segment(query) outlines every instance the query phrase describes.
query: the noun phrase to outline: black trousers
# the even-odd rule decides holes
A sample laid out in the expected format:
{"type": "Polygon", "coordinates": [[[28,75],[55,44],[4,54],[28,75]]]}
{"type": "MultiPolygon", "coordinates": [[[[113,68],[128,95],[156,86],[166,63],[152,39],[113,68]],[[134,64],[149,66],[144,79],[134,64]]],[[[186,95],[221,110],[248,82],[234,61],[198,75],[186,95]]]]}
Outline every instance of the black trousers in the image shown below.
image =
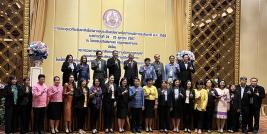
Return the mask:
{"type": "Polygon", "coordinates": [[[142,108],[131,108],[131,119],[132,117],[131,121],[132,129],[139,130],[137,129],[141,129],[141,122],[142,108]]]}
{"type": "Polygon", "coordinates": [[[254,131],[254,130],[258,131],[259,129],[259,123],[260,113],[260,109],[252,107],[249,109],[248,121],[248,125],[249,131],[254,131]],[[254,119],[254,127],[253,124],[253,117],[254,119]]]}
{"type": "Polygon", "coordinates": [[[33,127],[34,132],[42,133],[40,132],[44,131],[44,127],[45,113],[45,109],[47,108],[43,107],[41,108],[33,108],[34,118],[34,129],[33,127]]]}
{"type": "Polygon", "coordinates": [[[130,77],[132,78],[127,78],[127,82],[128,86],[134,86],[134,78],[130,77]]]}
{"type": "Polygon", "coordinates": [[[242,131],[245,132],[247,131],[248,122],[249,114],[249,108],[247,107],[242,107],[241,112],[242,117],[241,121],[242,119],[241,123],[242,131]]]}
{"type": "Polygon", "coordinates": [[[203,129],[203,125],[204,119],[203,121],[204,113],[206,112],[195,110],[194,113],[194,128],[197,129],[203,129]]]}
{"type": "Polygon", "coordinates": [[[168,106],[159,106],[159,110],[158,108],[159,112],[159,129],[165,129],[169,130],[170,128],[170,123],[169,125],[170,119],[170,107],[168,106]]]}
{"type": "Polygon", "coordinates": [[[228,113],[227,126],[228,130],[238,131],[239,127],[239,118],[240,114],[235,110],[237,109],[230,108],[230,111],[228,113]]]}
{"type": "Polygon", "coordinates": [[[114,79],[114,83],[117,85],[119,85],[120,77],[116,76],[114,79]]]}
{"type": "Polygon", "coordinates": [[[191,129],[192,128],[193,116],[193,111],[194,113],[193,107],[189,104],[185,104],[184,107],[184,121],[183,119],[184,124],[184,128],[191,129]]]}
{"type": "Polygon", "coordinates": [[[214,115],[214,111],[215,107],[210,106],[209,105],[206,109],[204,116],[205,119],[203,123],[205,123],[206,124],[204,128],[204,129],[208,130],[212,130],[213,119],[214,115]]]}
{"type": "Polygon", "coordinates": [[[18,121],[18,117],[17,119],[19,113],[18,112],[18,107],[16,106],[12,106],[8,107],[5,107],[5,133],[13,133],[17,132],[18,121]]]}
{"type": "Polygon", "coordinates": [[[113,103],[108,103],[103,105],[104,107],[104,128],[107,129],[112,129],[113,124],[114,110],[114,101],[111,102],[113,103]]]}
{"type": "Polygon", "coordinates": [[[21,106],[20,109],[20,132],[21,134],[28,133],[29,131],[29,125],[31,117],[31,105],[27,105],[25,106],[21,106]]]}
{"type": "Polygon", "coordinates": [[[161,76],[157,76],[157,78],[155,82],[155,86],[158,88],[162,87],[161,86],[162,78],[162,74],[161,76]]]}
{"type": "Polygon", "coordinates": [[[96,126],[99,119],[100,110],[99,109],[94,106],[96,105],[93,105],[90,109],[90,117],[91,129],[96,129],[96,126]]]}
{"type": "Polygon", "coordinates": [[[88,112],[88,108],[86,107],[82,107],[84,108],[75,108],[75,111],[77,119],[77,128],[79,129],[83,129],[85,121],[85,118],[88,112]]]}

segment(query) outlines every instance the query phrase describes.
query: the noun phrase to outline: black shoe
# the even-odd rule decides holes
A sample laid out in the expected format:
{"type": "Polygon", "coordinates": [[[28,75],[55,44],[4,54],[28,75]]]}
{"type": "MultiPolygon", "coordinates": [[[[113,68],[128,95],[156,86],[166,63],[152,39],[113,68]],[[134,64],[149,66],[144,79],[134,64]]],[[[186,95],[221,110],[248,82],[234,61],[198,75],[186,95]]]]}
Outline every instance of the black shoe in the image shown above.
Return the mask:
{"type": "Polygon", "coordinates": [[[136,130],[134,129],[133,128],[132,133],[136,133],[136,130]]]}
{"type": "Polygon", "coordinates": [[[254,130],[253,133],[254,134],[258,134],[258,130],[254,130]]]}
{"type": "Polygon", "coordinates": [[[139,130],[138,128],[137,133],[142,133],[140,129],[139,130]]]}
{"type": "Polygon", "coordinates": [[[242,130],[242,133],[244,134],[248,134],[247,130],[242,130]]]}

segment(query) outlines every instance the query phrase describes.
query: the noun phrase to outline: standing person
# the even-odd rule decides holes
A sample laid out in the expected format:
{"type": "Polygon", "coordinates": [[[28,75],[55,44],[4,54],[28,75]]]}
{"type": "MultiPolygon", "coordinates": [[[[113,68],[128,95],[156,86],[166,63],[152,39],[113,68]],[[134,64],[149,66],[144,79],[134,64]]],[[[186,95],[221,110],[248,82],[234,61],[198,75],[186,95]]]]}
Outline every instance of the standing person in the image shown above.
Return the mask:
{"type": "Polygon", "coordinates": [[[136,78],[134,80],[134,86],[131,86],[129,89],[130,105],[132,117],[131,122],[132,120],[132,132],[134,133],[139,132],[137,133],[141,133],[141,118],[142,110],[144,110],[144,91],[142,87],[140,85],[140,79],[136,78]]]}
{"type": "Polygon", "coordinates": [[[146,79],[153,79],[153,82],[154,84],[157,78],[156,73],[154,68],[155,67],[151,65],[150,62],[150,58],[145,58],[144,63],[145,61],[145,65],[141,66],[139,72],[142,77],[141,81],[142,86],[146,85],[146,79]]]}
{"type": "Polygon", "coordinates": [[[60,85],[60,78],[57,76],[55,76],[54,79],[54,85],[49,88],[48,91],[49,104],[48,105],[48,119],[50,119],[50,123],[51,133],[54,134],[59,132],[58,128],[62,113],[63,101],[63,87],[64,86],[60,85]]]}
{"type": "Polygon", "coordinates": [[[73,99],[73,92],[75,91],[76,87],[75,83],[74,82],[74,76],[75,75],[71,74],[70,73],[68,82],[64,84],[64,113],[65,128],[65,132],[67,133],[71,133],[72,132],[71,128],[72,116],[72,107],[73,103],[72,105],[73,99]]]}
{"type": "Polygon", "coordinates": [[[88,113],[89,95],[89,88],[87,86],[87,80],[82,78],[80,82],[81,83],[75,91],[74,89],[74,95],[73,93],[74,99],[73,97],[74,106],[74,110],[76,115],[77,121],[77,126],[79,134],[83,134],[87,133],[83,130],[85,121],[85,117],[86,117],[88,113]]]}
{"type": "Polygon", "coordinates": [[[204,118],[204,113],[205,113],[208,100],[208,94],[207,90],[204,89],[204,82],[200,80],[198,81],[197,81],[195,85],[196,89],[194,89],[195,95],[195,103],[194,110],[195,108],[194,115],[194,123],[195,133],[202,133],[204,118]]]}
{"type": "Polygon", "coordinates": [[[5,99],[5,133],[9,134],[14,133],[15,133],[18,125],[18,120],[17,118],[19,113],[18,108],[19,105],[18,98],[19,97],[18,92],[21,92],[21,87],[17,84],[17,80],[15,76],[9,76],[8,85],[6,85],[3,92],[5,99]]]}
{"type": "Polygon", "coordinates": [[[110,75],[108,82],[103,89],[103,105],[104,119],[104,123],[105,133],[113,133],[113,119],[116,105],[117,91],[117,86],[114,82],[114,76],[112,75],[110,75]]]}
{"type": "Polygon", "coordinates": [[[213,83],[210,79],[206,80],[206,89],[208,93],[208,101],[206,109],[204,116],[204,119],[207,119],[203,121],[206,123],[205,129],[206,129],[208,133],[211,133],[213,121],[215,106],[215,102],[217,98],[216,98],[218,95],[217,91],[215,89],[214,83],[213,83]]]}
{"type": "Polygon", "coordinates": [[[128,85],[132,86],[134,85],[133,82],[134,78],[137,78],[138,76],[138,70],[137,63],[134,59],[134,55],[130,53],[128,57],[129,59],[125,61],[124,62],[124,71],[125,69],[124,77],[127,78],[128,84],[128,85]]]}
{"type": "Polygon", "coordinates": [[[77,80],[77,67],[75,62],[74,64],[73,57],[73,56],[69,54],[70,55],[67,55],[65,60],[62,65],[61,70],[63,73],[63,81],[62,83],[63,85],[69,81],[69,75],[71,74],[73,75],[75,80],[77,80]]]}
{"type": "Polygon", "coordinates": [[[20,133],[23,134],[28,133],[29,131],[29,127],[31,118],[32,108],[32,87],[30,85],[30,79],[31,78],[27,77],[23,79],[23,84],[21,90],[20,89],[18,93],[19,99],[18,97],[20,115],[20,133]]]}
{"type": "Polygon", "coordinates": [[[100,110],[102,103],[102,89],[100,83],[101,83],[99,79],[95,78],[93,82],[93,86],[91,87],[89,91],[89,95],[90,101],[89,101],[91,105],[90,108],[90,120],[92,132],[93,134],[97,133],[97,129],[96,125],[99,119],[100,110]]]}
{"type": "Polygon", "coordinates": [[[87,58],[84,54],[82,57],[81,55],[80,64],[77,65],[77,67],[78,79],[77,79],[80,83],[81,81],[81,80],[85,79],[87,82],[87,84],[90,79],[90,68],[88,63],[87,62],[87,58]]]}
{"type": "Polygon", "coordinates": [[[45,111],[47,104],[47,87],[45,83],[45,75],[41,74],[39,75],[38,76],[38,81],[32,88],[32,96],[33,96],[32,100],[32,104],[34,116],[34,133],[39,134],[43,134],[45,133],[44,130],[45,111]]]}
{"type": "Polygon", "coordinates": [[[118,121],[119,131],[120,133],[125,132],[124,128],[125,120],[128,114],[128,110],[129,94],[129,90],[127,84],[127,80],[126,78],[122,78],[120,84],[120,86],[117,91],[118,96],[117,97],[117,113],[118,121]]]}
{"type": "Polygon", "coordinates": [[[107,65],[106,61],[102,59],[103,54],[102,51],[98,50],[97,52],[96,50],[96,59],[91,61],[91,69],[94,70],[93,77],[93,79],[98,79],[100,81],[100,85],[103,86],[107,77],[107,65]]]}
{"type": "Polygon", "coordinates": [[[192,133],[191,132],[191,131],[193,120],[194,104],[195,97],[195,93],[193,89],[192,83],[191,81],[187,81],[186,84],[185,92],[185,96],[184,113],[184,128],[185,128],[184,132],[192,133]]]}
{"type": "Polygon", "coordinates": [[[119,81],[121,76],[121,63],[119,59],[118,58],[118,51],[116,50],[115,49],[112,53],[113,57],[111,57],[111,58],[107,60],[107,67],[109,71],[109,76],[113,75],[114,77],[114,83],[117,85],[119,85],[119,81]]]}
{"type": "Polygon", "coordinates": [[[157,109],[158,105],[158,92],[155,86],[153,86],[153,79],[150,78],[146,80],[147,85],[143,87],[144,89],[145,105],[144,116],[145,114],[145,124],[146,132],[153,132],[152,126],[153,120],[155,117],[155,109],[157,109]]]}
{"type": "Polygon", "coordinates": [[[238,99],[238,104],[239,102],[238,107],[239,105],[238,110],[241,111],[241,116],[242,114],[241,119],[242,117],[241,125],[242,133],[247,133],[248,121],[248,117],[250,102],[250,97],[252,92],[250,91],[252,91],[251,87],[247,85],[247,78],[245,77],[240,77],[240,84],[236,86],[236,91],[237,89],[236,93],[237,93],[236,95],[238,99]]]}
{"type": "Polygon", "coordinates": [[[183,57],[183,61],[179,63],[180,72],[179,73],[179,77],[181,80],[183,86],[185,86],[185,82],[188,80],[190,80],[191,82],[192,78],[192,73],[196,72],[195,71],[195,70],[194,66],[192,62],[190,62],[190,59],[188,54],[184,54],[183,57]]]}
{"type": "Polygon", "coordinates": [[[228,112],[228,116],[229,118],[227,120],[227,125],[228,131],[229,133],[233,133],[237,131],[238,131],[239,127],[239,123],[237,122],[239,122],[240,110],[238,110],[239,101],[237,95],[236,87],[235,85],[231,85],[230,88],[230,110],[228,112]]]}
{"type": "Polygon", "coordinates": [[[165,73],[164,66],[162,62],[160,62],[160,56],[159,54],[155,54],[154,57],[155,61],[152,63],[152,67],[153,65],[156,73],[157,78],[155,82],[155,86],[158,88],[162,87],[161,86],[162,79],[163,80],[165,80],[165,73]]]}
{"type": "Polygon", "coordinates": [[[250,80],[251,85],[250,86],[252,91],[251,92],[250,105],[249,112],[248,125],[249,131],[253,131],[253,133],[258,133],[259,127],[260,110],[262,102],[262,101],[265,97],[265,90],[262,86],[258,85],[258,79],[254,77],[253,76],[250,80]],[[254,127],[253,125],[254,123],[254,127]]]}
{"type": "Polygon", "coordinates": [[[230,90],[226,88],[225,80],[224,82],[223,80],[219,82],[219,88],[216,88],[216,90],[218,94],[218,100],[216,104],[216,119],[218,131],[218,133],[223,133],[223,131],[226,119],[227,119],[227,112],[229,108],[230,96],[229,91],[230,90]]]}
{"type": "Polygon", "coordinates": [[[175,58],[172,54],[169,58],[170,63],[166,65],[165,66],[165,75],[166,73],[165,77],[166,75],[165,79],[171,84],[174,84],[172,82],[174,81],[172,80],[178,79],[178,75],[180,71],[179,65],[176,63],[175,62],[175,58]]]}
{"type": "Polygon", "coordinates": [[[173,108],[171,112],[171,115],[173,127],[173,132],[179,132],[180,122],[180,120],[182,116],[182,111],[184,106],[185,92],[181,85],[181,81],[179,79],[175,79],[173,82],[172,91],[172,106],[173,108]]]}
{"type": "Polygon", "coordinates": [[[158,99],[159,121],[159,129],[162,134],[163,130],[165,133],[168,133],[170,128],[170,123],[169,125],[170,119],[170,110],[172,107],[172,100],[173,96],[172,94],[172,90],[168,88],[168,82],[166,81],[162,81],[161,84],[162,85],[161,88],[158,89],[158,99]]]}

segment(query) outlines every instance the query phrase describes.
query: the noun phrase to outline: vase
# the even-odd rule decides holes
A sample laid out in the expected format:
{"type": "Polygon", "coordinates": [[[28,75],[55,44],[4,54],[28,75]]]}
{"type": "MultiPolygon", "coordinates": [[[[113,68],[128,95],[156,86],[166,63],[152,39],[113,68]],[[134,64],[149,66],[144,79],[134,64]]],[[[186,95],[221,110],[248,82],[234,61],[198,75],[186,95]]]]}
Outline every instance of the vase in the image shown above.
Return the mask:
{"type": "Polygon", "coordinates": [[[40,67],[42,63],[42,60],[34,60],[34,67],[40,67]]]}

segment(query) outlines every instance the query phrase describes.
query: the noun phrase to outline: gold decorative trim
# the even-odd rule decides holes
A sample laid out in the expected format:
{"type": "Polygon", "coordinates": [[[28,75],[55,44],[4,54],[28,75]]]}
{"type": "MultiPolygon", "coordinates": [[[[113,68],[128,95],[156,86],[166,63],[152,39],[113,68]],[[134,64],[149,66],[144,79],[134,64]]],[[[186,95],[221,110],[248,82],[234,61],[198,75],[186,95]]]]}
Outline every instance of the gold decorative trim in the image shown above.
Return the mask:
{"type": "Polygon", "coordinates": [[[29,37],[30,25],[30,0],[24,0],[24,21],[23,25],[24,23],[24,28],[23,33],[24,31],[23,40],[24,41],[23,44],[24,44],[23,47],[23,77],[29,76],[28,75],[28,64],[29,66],[28,60],[29,62],[28,58],[28,54],[27,49],[29,41],[29,37]]]}
{"type": "Polygon", "coordinates": [[[187,22],[187,49],[190,50],[191,50],[191,46],[190,48],[191,42],[191,24],[192,20],[191,22],[192,16],[192,0],[187,0],[187,11],[188,15],[186,16],[187,22]]]}
{"type": "Polygon", "coordinates": [[[235,73],[235,84],[238,84],[239,83],[240,67],[240,16],[241,0],[236,0],[236,24],[235,28],[236,26],[235,33],[236,31],[235,35],[236,33],[235,38],[235,63],[234,61],[235,65],[234,63],[235,73]]]}

